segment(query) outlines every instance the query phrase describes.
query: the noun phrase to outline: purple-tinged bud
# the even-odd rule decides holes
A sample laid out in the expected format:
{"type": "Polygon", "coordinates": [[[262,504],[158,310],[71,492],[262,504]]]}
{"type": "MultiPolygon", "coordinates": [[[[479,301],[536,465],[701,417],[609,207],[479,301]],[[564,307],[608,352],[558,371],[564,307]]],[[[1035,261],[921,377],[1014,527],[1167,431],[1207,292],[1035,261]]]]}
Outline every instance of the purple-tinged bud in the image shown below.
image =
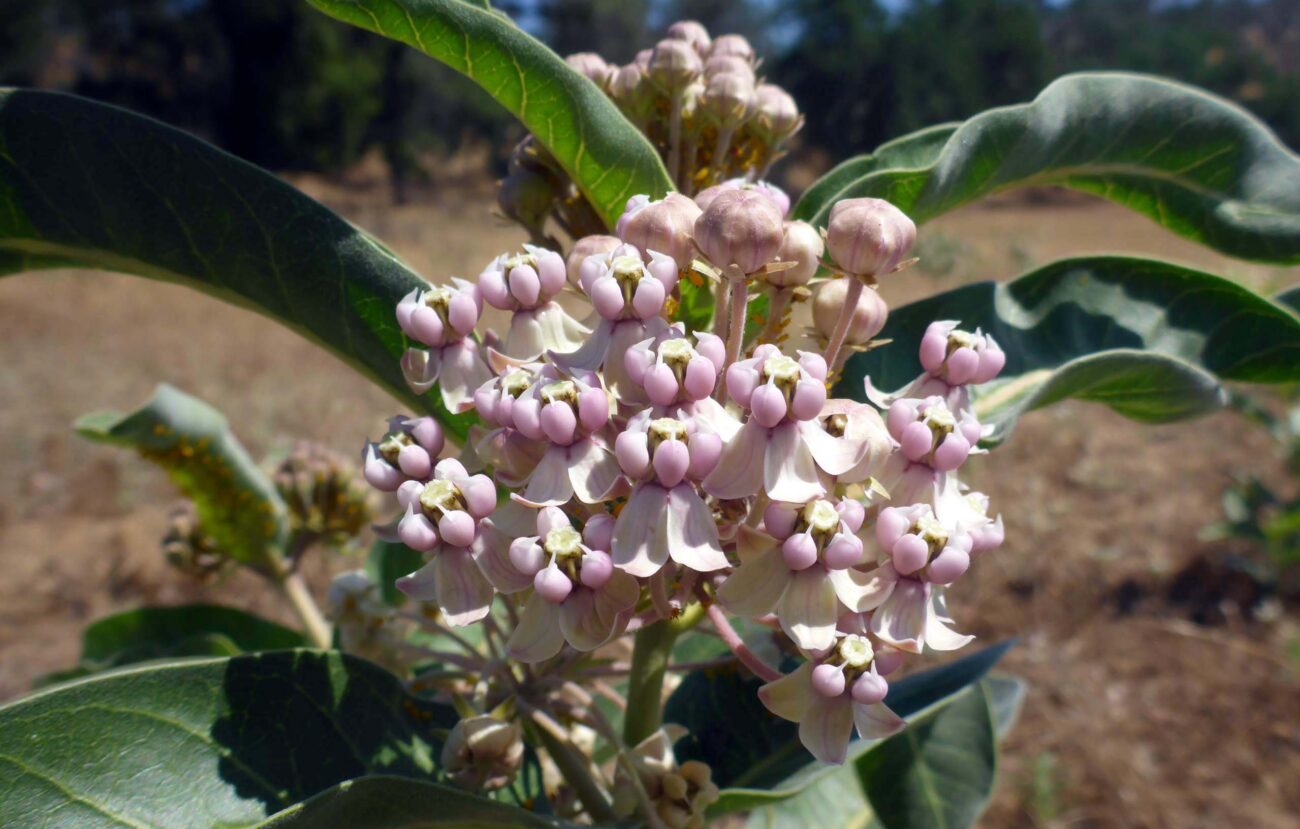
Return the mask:
{"type": "Polygon", "coordinates": [[[653,52],[653,48],[645,48],[637,52],[634,57],[633,63],[639,67],[644,71],[648,68],[653,52]]]}
{"type": "Polygon", "coordinates": [[[409,419],[398,415],[389,421],[389,432],[377,443],[367,442],[363,460],[363,476],[374,488],[387,492],[396,491],[406,480],[426,480],[446,442],[439,422],[431,417],[409,419]]]}
{"type": "Polygon", "coordinates": [[[690,464],[687,474],[693,479],[702,480],[715,469],[721,457],[722,447],[721,437],[711,432],[698,431],[689,438],[690,458],[690,464]]]}
{"type": "Polygon", "coordinates": [[[1005,354],[992,337],[981,333],[978,329],[972,334],[958,328],[958,323],[949,321],[935,321],[928,326],[921,342],[920,359],[923,366],[928,373],[954,386],[988,382],[997,376],[1005,364],[1005,354]]]}
{"type": "Polygon", "coordinates": [[[800,571],[807,569],[817,562],[818,556],[818,551],[816,543],[809,532],[792,535],[783,542],[782,547],[783,558],[786,564],[791,570],[800,571]]]}
{"type": "Polygon", "coordinates": [[[981,426],[970,411],[962,411],[959,415],[952,412],[942,397],[932,396],[922,400],[907,398],[897,400],[891,405],[886,422],[890,435],[899,442],[901,452],[911,462],[928,464],[937,471],[946,472],[955,470],[963,463],[981,436],[981,426]]]}
{"type": "Polygon", "coordinates": [[[591,550],[607,551],[611,548],[615,523],[615,517],[607,513],[600,513],[588,519],[582,531],[583,541],[591,550]]]}
{"type": "Polygon", "coordinates": [[[723,34],[713,40],[709,53],[709,57],[726,56],[732,56],[742,59],[752,65],[755,59],[755,54],[752,46],[746,38],[738,34],[723,34]]]}
{"type": "Polygon", "coordinates": [[[929,581],[937,584],[946,585],[951,583],[967,571],[970,564],[970,556],[967,551],[958,546],[950,544],[941,551],[929,564],[928,575],[929,581]]]}
{"type": "Polygon", "coordinates": [[[812,672],[811,681],[814,690],[820,695],[827,698],[837,698],[844,693],[846,686],[846,678],[842,667],[827,663],[823,663],[815,667],[812,672]]]}
{"type": "Polygon", "coordinates": [[[485,300],[494,307],[506,311],[535,308],[548,302],[563,289],[568,275],[564,260],[557,252],[526,244],[523,254],[506,254],[498,257],[479,275],[479,287],[485,300]]]}
{"type": "Polygon", "coordinates": [[[459,787],[471,791],[500,789],[512,782],[522,765],[524,754],[521,727],[516,723],[506,723],[485,714],[459,720],[449,733],[441,754],[441,768],[451,781],[459,787]]]}
{"type": "Polygon", "coordinates": [[[708,58],[704,63],[703,74],[705,81],[719,75],[728,74],[735,74],[748,79],[752,82],[757,81],[753,66],[743,59],[733,56],[717,56],[708,58]]]}
{"type": "Polygon", "coordinates": [[[782,143],[800,129],[804,120],[791,96],[781,87],[771,84],[763,83],[756,88],[754,101],[755,115],[751,125],[769,144],[782,143]]]}
{"type": "Polygon", "coordinates": [[[778,539],[786,539],[794,533],[799,516],[798,511],[791,509],[786,505],[778,502],[771,502],[766,508],[764,514],[764,528],[767,533],[778,539]]]}
{"type": "Polygon", "coordinates": [[[582,74],[602,88],[606,88],[615,70],[598,54],[591,52],[582,52],[569,55],[565,58],[565,62],[572,68],[582,74]]]}
{"type": "Polygon", "coordinates": [[[562,603],[569,595],[573,588],[573,584],[569,577],[562,572],[558,566],[551,564],[538,572],[534,578],[534,587],[538,594],[547,601],[556,604],[562,603]]]}
{"type": "Polygon", "coordinates": [[[695,241],[699,248],[714,265],[720,267],[735,265],[746,274],[755,273],[773,260],[779,250],[783,237],[782,217],[777,207],[770,198],[752,190],[736,189],[719,193],[702,213],[696,222],[694,230],[695,241]]]}
{"type": "Polygon", "coordinates": [[[794,262],[795,266],[785,270],[771,272],[766,275],[766,280],[769,284],[780,287],[794,287],[808,284],[817,272],[821,257],[824,252],[824,241],[816,229],[805,221],[793,221],[784,223],[782,242],[776,256],[776,262],[794,262]]]}
{"type": "Polygon", "coordinates": [[[668,27],[666,37],[687,42],[702,56],[708,53],[712,42],[711,38],[706,28],[699,21],[689,20],[682,20],[674,23],[668,27]]]}
{"type": "Polygon", "coordinates": [[[741,178],[733,178],[703,190],[694,197],[696,204],[703,210],[707,210],[717,196],[724,192],[738,189],[747,190],[759,193],[769,198],[777,208],[783,216],[788,213],[790,202],[788,195],[780,188],[775,185],[765,181],[751,182],[741,178]]]}
{"type": "Polygon", "coordinates": [[[880,199],[860,198],[840,201],[832,207],[828,224],[826,242],[828,251],[838,267],[850,275],[876,277],[893,272],[909,253],[916,239],[916,228],[911,219],[890,203],[880,199]]]}
{"type": "Polygon", "coordinates": [[[405,296],[398,304],[396,314],[399,326],[406,335],[428,347],[440,347],[461,340],[472,333],[481,313],[483,300],[478,285],[452,277],[450,284],[433,286],[424,291],[416,290],[405,296]]]}
{"type": "Polygon", "coordinates": [[[457,547],[469,547],[474,541],[477,529],[476,521],[464,510],[452,510],[444,514],[438,521],[438,533],[445,543],[457,547]]]}
{"type": "Polygon", "coordinates": [[[872,705],[882,702],[888,694],[888,682],[877,673],[867,672],[860,675],[854,682],[851,689],[851,694],[854,702],[864,705],[872,705]]]}
{"type": "MultiPolygon", "coordinates": [[[[866,345],[883,329],[888,316],[888,306],[877,291],[868,286],[861,292],[844,341],[852,345],[866,345]]],[[[829,338],[834,330],[844,307],[850,282],[849,278],[838,278],[824,281],[814,290],[813,313],[814,326],[823,337],[829,338]]]]}
{"type": "MultiPolygon", "coordinates": [[[[567,258],[567,275],[570,283],[576,286],[580,286],[587,283],[583,278],[584,266],[588,257],[604,255],[620,246],[622,242],[618,237],[609,235],[591,235],[576,241],[567,258]]],[[[593,263],[592,268],[600,268],[599,263],[593,263]]]]}
{"type": "Polygon", "coordinates": [[[674,39],[665,39],[656,44],[646,68],[647,77],[666,94],[675,95],[700,76],[703,66],[699,55],[692,45],[682,40],[674,39]]]}
{"type": "Polygon", "coordinates": [[[734,72],[726,72],[712,76],[708,79],[697,103],[698,110],[718,124],[722,129],[735,129],[745,122],[752,113],[754,90],[753,79],[734,72]]]}
{"type": "Polygon", "coordinates": [[[514,539],[510,545],[508,553],[512,565],[521,573],[527,575],[534,575],[540,572],[546,565],[546,558],[545,553],[536,538],[528,537],[514,539]]]}
{"type": "Polygon", "coordinates": [[[861,540],[855,534],[842,532],[836,534],[827,544],[823,552],[823,559],[828,568],[837,570],[855,566],[861,562],[864,548],[861,540]]]}
{"type": "Polygon", "coordinates": [[[629,210],[619,221],[619,232],[623,241],[637,247],[644,257],[649,257],[651,251],[662,253],[672,258],[679,269],[688,269],[695,255],[694,226],[703,211],[694,201],[677,193],[671,193],[661,200],[647,202],[629,210]]]}
{"type": "Polygon", "coordinates": [[[683,480],[690,465],[690,454],[686,444],[682,441],[677,439],[671,439],[661,442],[653,451],[653,464],[657,478],[662,485],[669,488],[676,486],[683,480]]]}
{"type": "Polygon", "coordinates": [[[908,575],[922,569],[927,563],[930,555],[928,547],[924,539],[917,535],[909,533],[903,536],[893,547],[891,554],[892,560],[896,571],[903,575],[908,575]]]}
{"type": "Polygon", "coordinates": [[[607,584],[612,576],[614,567],[610,555],[602,551],[594,550],[583,555],[580,567],[579,577],[583,585],[593,590],[599,589],[607,584]]]}
{"type": "Polygon", "coordinates": [[[637,121],[643,120],[650,112],[653,101],[653,91],[642,67],[635,62],[620,68],[613,74],[609,83],[609,94],[624,112],[637,121]]]}

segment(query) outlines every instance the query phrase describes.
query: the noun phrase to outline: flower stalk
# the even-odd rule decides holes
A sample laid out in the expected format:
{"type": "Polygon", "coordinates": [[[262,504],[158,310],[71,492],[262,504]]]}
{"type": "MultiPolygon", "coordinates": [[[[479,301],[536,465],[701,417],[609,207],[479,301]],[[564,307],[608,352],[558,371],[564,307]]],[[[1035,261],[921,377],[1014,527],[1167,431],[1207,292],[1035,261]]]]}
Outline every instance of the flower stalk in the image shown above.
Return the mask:
{"type": "Polygon", "coordinates": [[[702,605],[690,605],[677,619],[663,619],[642,629],[635,635],[632,661],[628,678],[627,712],[624,723],[623,740],[630,745],[635,745],[657,730],[661,724],[663,680],[669,664],[673,646],[680,635],[699,623],[703,619],[702,605]]]}

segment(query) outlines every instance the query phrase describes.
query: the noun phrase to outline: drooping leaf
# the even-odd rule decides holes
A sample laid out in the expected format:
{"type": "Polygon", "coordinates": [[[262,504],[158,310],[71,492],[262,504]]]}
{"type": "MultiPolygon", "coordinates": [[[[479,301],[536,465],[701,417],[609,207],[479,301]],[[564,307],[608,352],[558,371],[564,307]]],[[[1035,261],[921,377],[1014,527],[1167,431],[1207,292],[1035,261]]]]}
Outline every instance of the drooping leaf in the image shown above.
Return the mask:
{"type": "MultiPolygon", "coordinates": [[[[895,741],[903,739],[901,734],[864,755],[855,763],[850,763],[819,779],[795,797],[755,809],[746,822],[747,829],[800,829],[811,826],[820,829],[871,829],[904,824],[882,823],[868,802],[860,770],[875,763],[877,754],[895,741]]],[[[1025,692],[1025,682],[1012,677],[987,675],[979,684],[987,700],[998,739],[1003,738],[1013,725],[1025,692]]],[[[892,775],[907,773],[905,768],[882,764],[878,772],[883,778],[876,786],[885,786],[892,775]]],[[[918,726],[931,717],[950,717],[949,711],[959,707],[955,704],[937,709],[915,721],[918,726]]],[[[956,745],[956,751],[970,751],[983,747],[983,731],[977,728],[970,730],[977,740],[974,746],[956,745]]],[[[947,779],[936,779],[936,787],[947,792],[949,785],[947,779]]],[[[970,691],[962,691],[954,703],[962,700],[970,691]]],[[[931,826],[928,821],[910,826],[931,826]]]]}
{"type": "Polygon", "coordinates": [[[407,343],[393,316],[397,301],[424,281],[378,242],[285,182],[190,135],[122,109],[63,94],[25,90],[0,90],[0,275],[47,268],[75,267],[122,272],[187,285],[272,317],[332,351],[419,411],[437,414],[455,437],[463,438],[472,419],[445,413],[437,389],[418,397],[407,389],[398,363],[407,343]]]}
{"type": "Polygon", "coordinates": [[[425,562],[423,554],[411,549],[399,541],[393,542],[376,539],[370,548],[365,567],[367,574],[378,587],[381,598],[386,604],[396,607],[404,603],[406,597],[396,586],[396,580],[420,568],[425,562]]]}
{"type": "Polygon", "coordinates": [[[996,773],[997,757],[995,725],[983,685],[978,684],[962,692],[953,702],[910,723],[907,728],[858,760],[856,766],[873,811],[885,829],[911,829],[922,826],[934,829],[969,829],[983,811],[991,795],[996,773]]]}
{"type": "Polygon", "coordinates": [[[1266,126],[1241,108],[1196,88],[1158,78],[1124,73],[1086,73],[1066,76],[1052,83],[1031,103],[986,111],[959,125],[933,127],[882,146],[875,155],[847,161],[807,192],[795,209],[795,216],[824,225],[832,204],[839,199],[870,196],[890,200],[919,223],[987,195],[1022,186],[1058,185],[1104,197],[1152,218],[1173,232],[1239,258],[1282,263],[1300,263],[1300,158],[1286,148],[1266,126]]]}
{"type": "Polygon", "coordinates": [[[433,781],[440,748],[433,730],[448,727],[457,719],[451,709],[407,696],[398,679],[370,662],[331,652],[282,651],[229,658],[186,660],[129,667],[52,688],[0,708],[0,826],[39,826],[56,816],[59,824],[84,829],[198,829],[250,825],[347,780],[375,773],[433,781]]]}
{"type": "Polygon", "coordinates": [[[527,829],[555,829],[569,824],[536,815],[523,809],[473,795],[452,787],[396,777],[370,776],[342,783],[257,825],[256,829],[471,829],[490,829],[496,827],[527,829]]]}
{"type": "Polygon", "coordinates": [[[163,658],[187,656],[230,656],[256,651],[300,648],[308,645],[304,636],[297,631],[238,609],[210,604],[191,604],[177,607],[145,607],[117,613],[98,620],[83,630],[81,659],[75,668],[48,676],[46,682],[63,681],[134,663],[163,658]]]}
{"type": "MultiPolygon", "coordinates": [[[[687,675],[665,705],[663,721],[685,726],[691,732],[674,746],[679,761],[697,758],[712,766],[714,782],[722,789],[721,799],[709,810],[714,815],[743,810],[791,798],[836,769],[814,760],[798,741],[797,726],[770,714],[756,696],[762,682],[731,668],[696,671],[687,675]]],[[[905,719],[942,703],[982,677],[1012,644],[1005,641],[936,668],[903,678],[892,685],[887,704],[905,719]]],[[[848,750],[850,759],[860,756],[879,741],[857,740],[848,750]]]]}
{"type": "Polygon", "coordinates": [[[251,457],[228,427],[225,417],[209,404],[162,383],[149,401],[131,413],[97,412],[84,416],[74,425],[80,435],[91,440],[127,447],[161,467],[185,496],[194,502],[200,526],[222,552],[245,564],[265,568],[280,555],[288,533],[287,508],[270,479],[251,457]]]}
{"type": "Polygon", "coordinates": [[[1128,257],[1088,257],[1058,261],[1008,283],[985,282],[963,286],[893,310],[880,337],[893,339],[889,345],[851,357],[834,392],[862,400],[864,376],[883,391],[901,389],[921,372],[917,351],[926,326],[934,320],[957,320],[970,331],[977,327],[994,337],[1008,355],[1002,377],[981,390],[975,404],[982,420],[995,426],[994,440],[1005,436],[1022,413],[1071,397],[1100,402],[1133,419],[1155,422],[1190,417],[1223,406],[1225,399],[1219,380],[1272,383],[1300,381],[1300,320],[1290,311],[1229,280],[1168,263],[1128,257]]]}
{"type": "Polygon", "coordinates": [[[558,55],[503,16],[458,0],[310,0],[313,6],[338,19],[407,44],[447,64],[476,82],[517,117],[556,159],[611,228],[632,195],[643,194],[658,198],[674,188],[657,152],[596,85],[568,66],[558,55]]]}

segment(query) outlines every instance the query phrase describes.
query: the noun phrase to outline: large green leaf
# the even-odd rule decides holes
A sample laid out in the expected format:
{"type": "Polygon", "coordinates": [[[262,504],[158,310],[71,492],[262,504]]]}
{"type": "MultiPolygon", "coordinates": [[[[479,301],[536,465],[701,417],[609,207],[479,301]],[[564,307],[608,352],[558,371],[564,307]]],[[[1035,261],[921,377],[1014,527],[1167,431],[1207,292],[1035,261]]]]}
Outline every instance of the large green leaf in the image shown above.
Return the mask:
{"type": "Polygon", "coordinates": [[[611,228],[622,213],[628,198],[641,193],[657,198],[674,188],[656,150],[595,84],[574,70],[545,45],[523,32],[504,16],[459,0],[309,0],[316,8],[349,23],[405,43],[445,63],[472,79],[515,115],[552,154],[611,228]]]}
{"type": "Polygon", "coordinates": [[[79,434],[91,440],[128,447],[162,468],[185,496],[193,501],[202,530],[213,539],[217,548],[239,562],[268,569],[281,554],[288,535],[288,510],[271,480],[253,460],[229,428],[224,416],[209,404],[163,383],[146,403],[131,413],[97,412],[82,416],[75,425],[79,434]]]}
{"type": "MultiPolygon", "coordinates": [[[[684,725],[690,733],[674,746],[679,760],[698,759],[712,766],[714,782],[723,790],[720,800],[709,810],[714,815],[756,807],[790,798],[835,771],[836,767],[816,762],[798,741],[797,726],[774,716],[759,701],[756,693],[762,682],[735,669],[712,669],[689,673],[666,703],[663,721],[684,725]]],[[[1012,644],[1007,642],[991,646],[942,666],[906,677],[892,685],[887,704],[906,719],[943,703],[982,677],[1012,644]]],[[[871,749],[878,741],[857,740],[849,749],[850,761],[871,749]]]]}
{"type": "Polygon", "coordinates": [[[454,711],[407,696],[398,679],[369,662],[331,652],[281,651],[230,658],[190,660],[125,668],[52,688],[0,708],[0,827],[58,825],[88,829],[201,829],[252,825],[341,782],[374,773],[433,780],[439,748],[432,731],[455,723],[454,711]]]}
{"type": "MultiPolygon", "coordinates": [[[[906,765],[879,763],[878,754],[892,752],[891,745],[898,741],[906,742],[903,735],[897,735],[878,748],[865,754],[855,763],[850,763],[823,777],[795,797],[767,805],[753,811],[746,822],[747,829],[800,829],[811,826],[821,829],[879,829],[883,826],[905,825],[895,823],[893,813],[883,810],[878,817],[866,798],[864,772],[874,771],[880,779],[871,785],[878,787],[887,786],[890,780],[902,781],[911,772],[906,765]]],[[[979,683],[993,717],[993,728],[999,740],[1009,731],[1018,715],[1025,690],[1023,680],[1003,676],[988,676],[979,683]]],[[[969,691],[961,693],[952,705],[939,708],[919,719],[908,728],[922,728],[933,718],[942,718],[947,724],[951,718],[964,716],[963,711],[978,712],[963,706],[969,691]]],[[[969,730],[975,739],[975,745],[946,742],[924,742],[928,752],[939,753],[949,749],[964,753],[984,750],[983,728],[975,727],[969,730]]],[[[952,787],[945,777],[936,776],[936,788],[948,793],[952,787]]],[[[924,821],[910,825],[928,827],[935,824],[924,821]]],[[[942,731],[949,734],[953,729],[945,725],[942,731]]]]}
{"type": "Polygon", "coordinates": [[[84,630],[81,659],[75,668],[49,676],[47,681],[62,681],[138,662],[178,656],[233,656],[241,653],[306,647],[308,643],[302,633],[238,609],[213,604],[191,604],[177,607],[146,607],[121,612],[99,619],[84,630]]]}
{"type": "Polygon", "coordinates": [[[1173,232],[1242,259],[1300,264],[1300,161],[1259,121],[1237,106],[1195,88],[1157,78],[1123,73],[1089,73],[1065,76],[1048,86],[1032,103],[986,111],[961,124],[935,127],[882,146],[875,155],[847,161],[808,191],[796,207],[795,216],[823,225],[834,201],[867,196],[888,199],[919,223],[987,195],[1021,186],[1058,185],[1098,195],[1145,214],[1173,232]]]}
{"type": "Polygon", "coordinates": [[[861,398],[866,375],[880,390],[899,390],[919,374],[918,345],[927,325],[934,320],[959,320],[965,328],[992,334],[1008,355],[1001,378],[982,390],[975,403],[982,419],[996,427],[995,439],[1005,435],[1023,412],[1071,397],[1102,402],[1134,420],[1157,422],[1193,416],[1217,408],[1226,401],[1219,380],[1265,383],[1300,382],[1300,321],[1292,312],[1226,279],[1168,263],[1128,257],[1089,257],[1059,261],[1007,283],[984,282],[964,286],[893,310],[880,337],[893,339],[890,345],[851,357],[835,390],[840,395],[861,398]]]}
{"type": "Polygon", "coordinates": [[[184,284],[271,316],[327,348],[421,411],[438,414],[453,434],[463,438],[470,419],[450,416],[442,409],[437,389],[419,398],[406,388],[398,361],[407,344],[393,313],[399,298],[425,282],[381,244],[285,182],[183,132],[130,112],[68,95],[25,90],[0,90],[0,274],[59,267],[78,267],[121,272],[184,284]]]}
{"type": "Polygon", "coordinates": [[[903,731],[857,761],[857,769],[876,817],[888,829],[969,829],[988,803],[994,783],[997,761],[995,726],[983,686],[976,685],[942,708],[914,721],[903,731]]]}
{"type": "Polygon", "coordinates": [[[451,787],[397,777],[373,776],[343,783],[279,814],[258,825],[255,829],[491,829],[498,827],[525,829],[551,829],[568,824],[540,817],[522,809],[472,795],[451,787]]]}

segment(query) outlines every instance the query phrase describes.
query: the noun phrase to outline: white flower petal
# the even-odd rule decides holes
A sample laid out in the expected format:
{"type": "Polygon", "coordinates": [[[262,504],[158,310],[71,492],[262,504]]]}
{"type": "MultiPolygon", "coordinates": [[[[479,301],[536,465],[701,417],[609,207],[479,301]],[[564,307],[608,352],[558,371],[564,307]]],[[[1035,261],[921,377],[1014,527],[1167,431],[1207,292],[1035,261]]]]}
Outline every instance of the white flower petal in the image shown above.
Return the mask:
{"type": "Polygon", "coordinates": [[[815,700],[815,693],[811,684],[812,662],[804,662],[799,668],[781,678],[765,684],[758,691],[759,700],[774,714],[784,719],[795,722],[801,721],[815,700]]]}
{"type": "Polygon", "coordinates": [[[768,430],[751,420],[725,445],[717,467],[705,480],[703,485],[705,490],[716,497],[726,499],[743,498],[754,494],[762,488],[763,481],[764,459],[768,446],[768,430]]]}
{"type": "Polygon", "coordinates": [[[610,499],[625,491],[625,482],[615,455],[590,437],[578,441],[568,448],[568,461],[567,472],[572,490],[580,501],[590,504],[610,499]]]}
{"type": "Polygon", "coordinates": [[[906,727],[906,722],[883,703],[877,703],[870,705],[855,704],[852,705],[854,723],[861,738],[869,740],[881,740],[889,737],[897,733],[906,727]]]}
{"type": "Polygon", "coordinates": [[[710,510],[691,484],[681,484],[670,490],[666,515],[666,533],[668,550],[674,561],[699,572],[709,572],[725,568],[729,563],[721,548],[716,523],[710,510]]]}
{"type": "Polygon", "coordinates": [[[474,407],[473,394],[482,384],[491,380],[492,375],[478,351],[477,344],[472,340],[465,340],[448,346],[443,349],[439,388],[445,405],[451,412],[464,412],[474,407]]]}
{"type": "Polygon", "coordinates": [[[920,653],[923,646],[930,609],[928,586],[911,579],[899,579],[890,595],[872,614],[871,631],[881,640],[907,652],[920,653]]]}
{"type": "Polygon", "coordinates": [[[435,556],[434,589],[436,601],[447,623],[452,627],[464,626],[480,620],[486,616],[495,593],[493,587],[483,575],[467,550],[443,546],[435,556]]]}
{"type": "Polygon", "coordinates": [[[525,662],[534,663],[546,660],[558,654],[565,641],[559,618],[559,606],[549,602],[534,592],[529,598],[520,616],[519,624],[513,632],[507,644],[507,652],[512,658],[525,662]]]}
{"type": "Polygon", "coordinates": [[[838,765],[845,761],[853,726],[853,707],[847,695],[831,699],[819,698],[809,707],[799,726],[799,739],[812,755],[820,761],[838,765]]]}
{"type": "Polygon", "coordinates": [[[865,456],[868,448],[866,442],[845,437],[834,437],[828,433],[815,421],[799,422],[798,428],[805,443],[819,468],[825,473],[836,476],[843,475],[860,463],[865,456]]]}
{"type": "Polygon", "coordinates": [[[808,569],[795,573],[782,598],[778,615],[783,629],[799,647],[808,650],[822,650],[834,643],[837,619],[840,611],[835,591],[825,569],[817,564],[808,569]]]}
{"type": "Polygon", "coordinates": [[[777,606],[792,580],[792,574],[783,559],[780,547],[772,547],[766,552],[743,563],[729,575],[718,590],[718,600],[728,611],[741,616],[756,617],[772,611],[777,606]]]}
{"type": "Polygon", "coordinates": [[[818,477],[816,464],[800,433],[798,424],[793,422],[783,424],[771,430],[763,460],[763,484],[767,494],[772,500],[794,503],[806,502],[824,494],[825,490],[818,477]]]}
{"type": "Polygon", "coordinates": [[[557,506],[565,503],[574,495],[570,477],[569,462],[567,447],[553,445],[548,448],[540,461],[529,476],[527,485],[520,499],[526,505],[536,507],[557,506]]]}
{"type": "Polygon", "coordinates": [[[614,529],[611,556],[616,566],[636,577],[649,577],[658,572],[668,560],[669,554],[666,529],[668,492],[656,484],[643,484],[636,487],[616,520],[614,529]]]}
{"type": "Polygon", "coordinates": [[[868,571],[859,570],[852,568],[830,571],[830,577],[837,596],[842,603],[856,614],[875,609],[888,598],[897,581],[897,575],[891,565],[887,564],[868,571]]]}

